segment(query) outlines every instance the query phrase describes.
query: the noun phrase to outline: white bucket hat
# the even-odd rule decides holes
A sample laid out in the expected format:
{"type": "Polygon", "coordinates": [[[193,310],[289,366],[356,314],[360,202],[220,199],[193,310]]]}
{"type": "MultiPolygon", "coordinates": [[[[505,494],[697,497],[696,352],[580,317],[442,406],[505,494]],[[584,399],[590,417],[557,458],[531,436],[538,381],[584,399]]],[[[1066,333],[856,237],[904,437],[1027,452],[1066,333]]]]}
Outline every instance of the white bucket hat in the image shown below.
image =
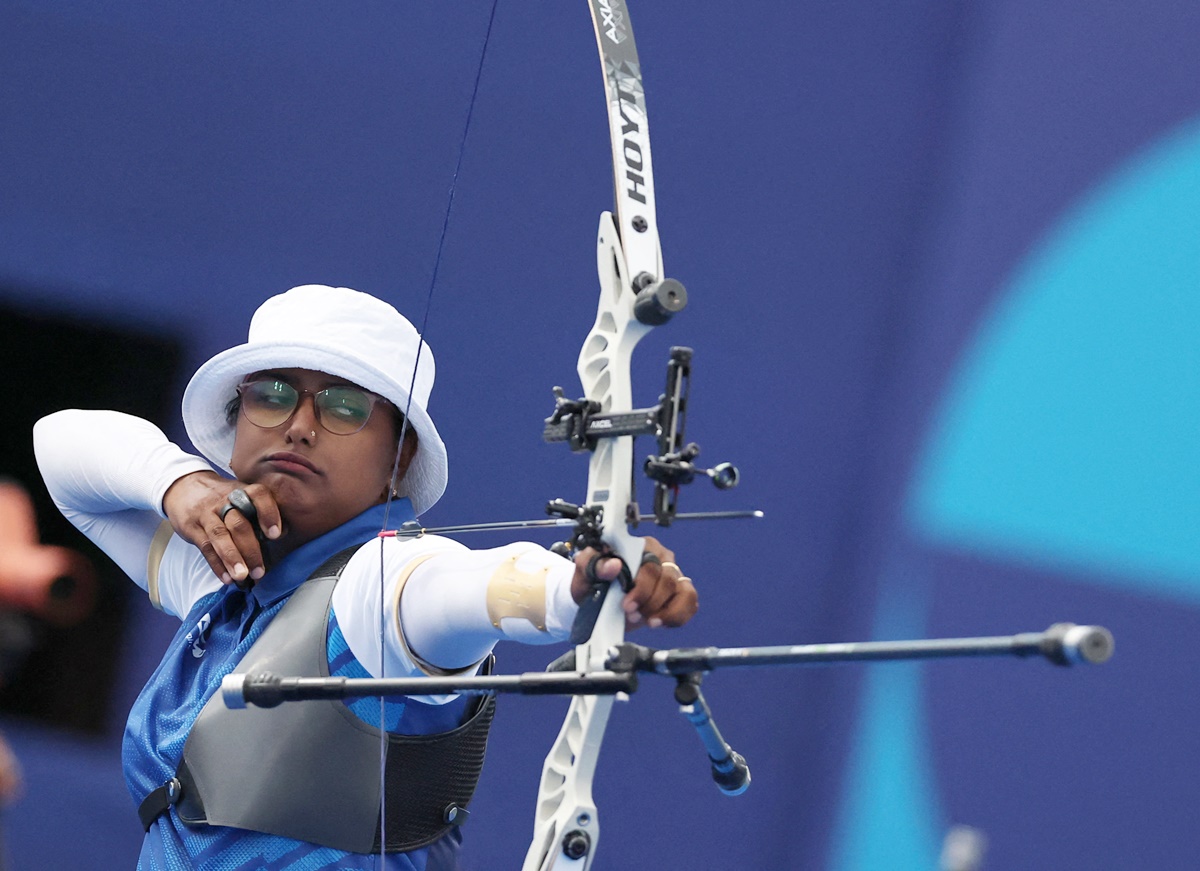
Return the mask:
{"type": "Polygon", "coordinates": [[[264,301],[250,322],[248,341],[214,356],[199,368],[185,390],[181,410],[187,433],[197,449],[209,460],[229,473],[236,429],[226,421],[226,405],[236,396],[236,388],[248,374],[265,369],[304,368],[344,378],[391,401],[407,418],[419,441],[417,452],[397,492],[410,499],[417,515],[431,507],[444,493],[448,474],[446,449],[426,409],[435,376],[434,356],[411,323],[388,303],[349,288],[309,285],[297,287],[264,301]],[[409,385],[413,384],[413,397],[409,403],[409,385]]]}

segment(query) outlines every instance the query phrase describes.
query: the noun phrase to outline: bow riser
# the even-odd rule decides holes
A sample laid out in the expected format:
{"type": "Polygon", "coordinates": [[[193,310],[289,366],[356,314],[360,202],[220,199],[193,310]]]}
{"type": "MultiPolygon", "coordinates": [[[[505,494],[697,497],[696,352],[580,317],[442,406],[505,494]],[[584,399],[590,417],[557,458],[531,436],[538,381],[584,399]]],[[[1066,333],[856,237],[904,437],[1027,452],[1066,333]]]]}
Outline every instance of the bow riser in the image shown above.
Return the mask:
{"type": "MultiPolygon", "coordinates": [[[[575,697],[554,745],[544,764],[533,838],[524,869],[543,871],[588,868],[599,833],[598,817],[591,795],[592,781],[613,699],[609,697],[575,697]],[[563,850],[564,837],[576,831],[587,838],[587,851],[579,858],[570,858],[563,850]]],[[[577,368],[587,398],[598,403],[602,411],[632,408],[630,362],[636,344],[651,328],[634,317],[635,295],[629,283],[625,260],[611,213],[602,213],[597,236],[597,261],[601,292],[596,319],[581,351],[577,368]]],[[[591,455],[587,488],[589,505],[603,508],[602,539],[635,572],[640,563],[644,547],[642,540],[627,532],[626,509],[632,501],[633,437],[602,439],[591,455]]],[[[624,640],[625,621],[620,585],[615,583],[601,609],[589,641],[576,647],[576,660],[581,670],[603,670],[609,651],[624,640]]]]}

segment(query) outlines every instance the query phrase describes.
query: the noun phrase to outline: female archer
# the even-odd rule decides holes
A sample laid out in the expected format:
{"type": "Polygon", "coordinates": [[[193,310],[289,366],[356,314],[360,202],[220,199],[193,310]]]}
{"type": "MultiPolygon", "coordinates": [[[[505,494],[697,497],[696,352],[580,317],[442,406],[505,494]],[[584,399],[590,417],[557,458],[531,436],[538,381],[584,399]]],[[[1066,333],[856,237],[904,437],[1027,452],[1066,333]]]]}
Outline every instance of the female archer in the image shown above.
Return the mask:
{"type": "MultiPolygon", "coordinates": [[[[215,692],[226,674],[256,670],[351,677],[471,674],[489,667],[493,645],[503,638],[537,645],[565,639],[589,584],[587,550],[569,561],[529,542],[476,552],[443,537],[380,537],[430,508],[445,491],[447,453],[426,408],[435,377],[432,355],[411,324],[390,305],[355,290],[309,285],[269,298],[252,317],[248,342],[220,353],[199,368],[183,395],[183,421],[202,458],[186,453],[145,420],[114,412],[65,410],[35,425],[35,449],[46,484],[60,510],[148,593],[153,604],[183,622],[130,714],[122,747],[126,779],[146,829],[139,869],[379,868],[408,869],[456,869],[460,836],[451,823],[474,791],[494,705],[491,700],[442,695],[369,699],[228,712],[215,692]],[[381,727],[387,752],[381,787],[381,727]]],[[[666,548],[648,537],[645,558],[623,603],[629,624],[679,626],[697,611],[697,594],[666,548]]],[[[614,579],[622,565],[614,558],[597,560],[596,574],[614,579]]]]}

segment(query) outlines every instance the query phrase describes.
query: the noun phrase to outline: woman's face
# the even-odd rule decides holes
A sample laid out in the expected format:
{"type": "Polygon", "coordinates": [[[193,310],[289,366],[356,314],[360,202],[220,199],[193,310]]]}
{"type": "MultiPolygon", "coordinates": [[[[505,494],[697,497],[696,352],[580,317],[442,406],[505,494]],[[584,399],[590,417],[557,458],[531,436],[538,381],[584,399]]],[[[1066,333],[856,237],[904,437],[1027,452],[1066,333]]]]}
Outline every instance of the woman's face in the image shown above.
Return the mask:
{"type": "MultiPolygon", "coordinates": [[[[364,428],[347,436],[329,432],[318,420],[313,395],[332,386],[353,386],[347,380],[310,370],[291,368],[254,373],[247,381],[264,377],[285,382],[302,394],[294,412],[286,421],[270,429],[257,426],[239,411],[231,468],[240,481],[266,485],[278,503],[284,522],[284,536],[280,542],[288,551],[338,526],[386,498],[390,483],[398,435],[394,412],[386,402],[376,402],[364,428]]],[[[403,477],[415,449],[415,439],[407,438],[399,477],[403,477]]]]}

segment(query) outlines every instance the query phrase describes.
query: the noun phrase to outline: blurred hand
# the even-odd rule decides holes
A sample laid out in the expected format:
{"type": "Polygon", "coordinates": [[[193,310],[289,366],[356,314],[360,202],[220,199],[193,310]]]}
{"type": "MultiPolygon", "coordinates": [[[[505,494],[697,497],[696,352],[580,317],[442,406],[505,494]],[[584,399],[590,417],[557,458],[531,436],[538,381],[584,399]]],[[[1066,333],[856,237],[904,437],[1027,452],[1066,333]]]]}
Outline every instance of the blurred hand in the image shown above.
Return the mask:
{"type": "Polygon", "coordinates": [[[4,738],[0,735],[0,803],[6,806],[12,804],[20,798],[23,791],[23,778],[21,768],[10,746],[4,738]]]}

